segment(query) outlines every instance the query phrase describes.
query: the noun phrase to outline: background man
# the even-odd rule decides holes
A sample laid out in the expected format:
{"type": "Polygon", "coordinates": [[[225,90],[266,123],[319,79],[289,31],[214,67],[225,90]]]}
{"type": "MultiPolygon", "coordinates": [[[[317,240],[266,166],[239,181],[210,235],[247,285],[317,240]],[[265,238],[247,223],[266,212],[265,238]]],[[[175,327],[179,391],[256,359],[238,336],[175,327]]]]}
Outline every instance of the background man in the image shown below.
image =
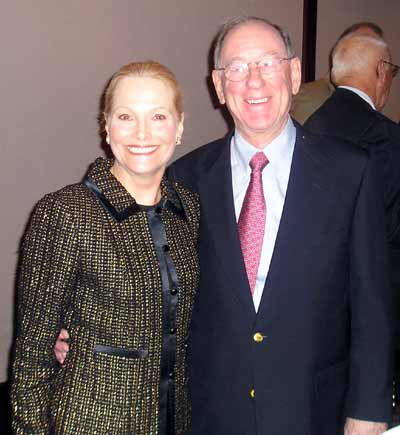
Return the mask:
{"type": "MultiPolygon", "coordinates": [[[[360,35],[354,32],[342,39],[335,47],[332,53],[332,79],[338,87],[333,95],[306,122],[305,127],[317,133],[335,136],[349,141],[370,151],[376,164],[382,189],[386,215],[387,233],[390,250],[392,284],[397,301],[396,312],[400,311],[399,297],[400,287],[400,126],[379,112],[387,102],[393,78],[400,68],[391,62],[391,54],[386,42],[379,36],[360,35]]],[[[400,341],[397,337],[397,348],[400,341]]]]}
{"type": "MultiPolygon", "coordinates": [[[[300,88],[298,94],[294,96],[290,112],[291,116],[297,121],[302,124],[332,95],[335,89],[330,77],[330,73],[327,73],[324,77],[308,83],[303,83],[300,88]]],[[[383,31],[377,24],[370,22],[360,22],[352,25],[344,30],[342,34],[340,35],[336,44],[344,37],[351,33],[363,34],[383,37],[383,31]]],[[[329,57],[331,62],[331,54],[329,57]]]]}

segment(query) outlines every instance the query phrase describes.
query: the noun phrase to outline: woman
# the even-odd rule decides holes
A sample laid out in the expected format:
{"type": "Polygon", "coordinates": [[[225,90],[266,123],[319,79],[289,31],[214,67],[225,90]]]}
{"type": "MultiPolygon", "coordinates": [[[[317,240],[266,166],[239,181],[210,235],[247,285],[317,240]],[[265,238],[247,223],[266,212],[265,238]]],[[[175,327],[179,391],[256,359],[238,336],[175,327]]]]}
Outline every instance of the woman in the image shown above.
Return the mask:
{"type": "Polygon", "coordinates": [[[188,426],[189,415],[185,366],[185,343],[198,277],[196,243],[199,218],[199,206],[195,195],[177,183],[170,183],[163,174],[183,131],[182,98],[176,79],[168,69],[157,62],[134,62],[121,68],[113,77],[106,90],[104,116],[105,133],[115,159],[97,158],[83,181],[47,195],[37,205],[23,243],[18,282],[18,325],[12,387],[13,425],[15,433],[90,435],[118,435],[183,434],[188,426]],[[70,351],[62,368],[54,361],[52,349],[60,327],[66,327],[70,337],[70,351]]]}

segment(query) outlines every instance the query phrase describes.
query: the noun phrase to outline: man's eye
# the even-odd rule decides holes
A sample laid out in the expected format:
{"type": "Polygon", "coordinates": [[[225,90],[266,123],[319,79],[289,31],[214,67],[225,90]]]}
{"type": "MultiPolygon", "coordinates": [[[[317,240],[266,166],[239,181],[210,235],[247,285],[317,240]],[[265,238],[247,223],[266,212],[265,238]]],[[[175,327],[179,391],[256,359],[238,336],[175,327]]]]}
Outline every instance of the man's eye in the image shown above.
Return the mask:
{"type": "Polygon", "coordinates": [[[128,114],[120,114],[119,116],[118,114],[118,119],[120,120],[127,121],[132,120],[131,116],[128,114]]]}
{"type": "Polygon", "coordinates": [[[264,67],[269,67],[273,66],[277,63],[275,59],[263,59],[263,60],[259,62],[259,66],[264,67]]]}
{"type": "Polygon", "coordinates": [[[153,118],[153,119],[158,121],[163,120],[167,119],[165,118],[167,117],[163,114],[155,114],[153,118]]]}
{"type": "Polygon", "coordinates": [[[246,70],[247,66],[246,64],[232,64],[227,68],[232,72],[242,72],[246,70]]]}

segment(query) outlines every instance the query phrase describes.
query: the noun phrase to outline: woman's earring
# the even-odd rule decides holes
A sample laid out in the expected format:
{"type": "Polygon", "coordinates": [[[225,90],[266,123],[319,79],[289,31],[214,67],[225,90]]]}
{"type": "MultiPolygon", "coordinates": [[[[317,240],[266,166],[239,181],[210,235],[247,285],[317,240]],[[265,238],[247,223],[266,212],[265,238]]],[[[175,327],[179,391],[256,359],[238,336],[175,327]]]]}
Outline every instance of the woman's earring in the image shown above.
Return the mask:
{"type": "Polygon", "coordinates": [[[106,142],[109,146],[110,142],[110,139],[108,133],[106,136],[106,142]]]}
{"type": "Polygon", "coordinates": [[[176,145],[180,145],[181,143],[181,136],[178,136],[176,139],[176,145]]]}

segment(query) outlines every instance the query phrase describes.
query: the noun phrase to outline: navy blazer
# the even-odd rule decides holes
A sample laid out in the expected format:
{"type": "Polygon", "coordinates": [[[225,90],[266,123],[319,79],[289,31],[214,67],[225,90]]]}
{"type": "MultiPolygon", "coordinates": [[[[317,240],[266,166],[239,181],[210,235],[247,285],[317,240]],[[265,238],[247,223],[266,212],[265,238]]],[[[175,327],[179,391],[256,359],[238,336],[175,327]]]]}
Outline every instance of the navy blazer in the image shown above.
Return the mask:
{"type": "Polygon", "coordinates": [[[195,150],[177,161],[170,168],[169,174],[200,193],[201,213],[199,248],[201,277],[192,320],[189,353],[189,369],[192,400],[192,435],[283,435],[337,435],[343,428],[343,417],[348,416],[369,420],[387,421],[391,414],[391,339],[390,292],[387,277],[387,258],[382,211],[369,158],[363,150],[311,135],[297,125],[297,136],[286,197],[273,255],[258,313],[254,309],[240,248],[234,209],[230,160],[230,137],[218,140],[195,150]],[[321,146],[322,139],[331,146],[321,146]]]}

